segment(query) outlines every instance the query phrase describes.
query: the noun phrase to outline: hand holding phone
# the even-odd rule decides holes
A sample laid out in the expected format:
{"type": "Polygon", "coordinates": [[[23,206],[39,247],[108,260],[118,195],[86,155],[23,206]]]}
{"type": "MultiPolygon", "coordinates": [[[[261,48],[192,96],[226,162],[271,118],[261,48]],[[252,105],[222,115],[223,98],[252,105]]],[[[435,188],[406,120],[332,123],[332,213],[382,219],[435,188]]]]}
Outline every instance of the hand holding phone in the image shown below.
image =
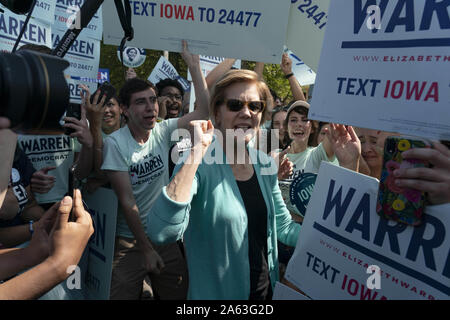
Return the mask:
{"type": "Polygon", "coordinates": [[[107,82],[102,83],[100,87],[97,89],[95,93],[91,95],[90,100],[90,104],[95,104],[99,103],[103,96],[105,96],[106,97],[103,104],[106,104],[111,98],[115,96],[116,92],[116,90],[110,83],[106,81],[107,82]],[[96,94],[99,90],[100,92],[100,93],[98,97],[99,101],[95,102],[94,103],[94,98],[96,94]]]}
{"type": "MultiPolygon", "coordinates": [[[[69,103],[69,104],[66,110],[66,117],[72,117],[78,119],[76,120],[81,120],[81,104],[73,103],[69,103]]],[[[69,136],[76,131],[72,128],[64,127],[64,134],[69,136]]]]}
{"type": "Polygon", "coordinates": [[[377,206],[377,213],[382,217],[410,225],[416,226],[421,223],[425,205],[426,195],[424,191],[420,191],[416,189],[399,186],[394,171],[401,169],[418,168],[429,167],[426,161],[418,159],[405,159],[401,156],[403,152],[413,148],[431,148],[431,143],[423,139],[411,137],[391,136],[386,139],[383,157],[383,164],[379,187],[377,206]]]}

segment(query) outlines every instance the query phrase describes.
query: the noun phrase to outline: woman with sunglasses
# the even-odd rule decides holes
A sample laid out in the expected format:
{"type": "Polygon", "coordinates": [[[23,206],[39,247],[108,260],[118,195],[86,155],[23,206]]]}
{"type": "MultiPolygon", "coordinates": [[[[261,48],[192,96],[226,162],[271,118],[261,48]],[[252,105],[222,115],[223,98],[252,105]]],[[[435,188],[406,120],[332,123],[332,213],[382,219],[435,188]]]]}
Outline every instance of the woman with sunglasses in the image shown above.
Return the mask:
{"type": "MultiPolygon", "coordinates": [[[[258,129],[261,121],[272,106],[272,99],[266,84],[260,80],[255,72],[246,70],[231,70],[217,82],[211,93],[210,116],[218,129],[214,131],[211,121],[199,121],[191,122],[193,134],[193,147],[182,165],[177,167],[170,183],[164,189],[148,216],[148,235],[155,243],[169,243],[184,237],[189,273],[188,299],[240,299],[263,300],[271,298],[273,287],[278,279],[277,239],[294,247],[301,227],[292,221],[281,197],[277,177],[277,168],[274,162],[267,154],[249,147],[248,143],[258,129]]],[[[347,133],[340,138],[351,140],[347,133]]]]}

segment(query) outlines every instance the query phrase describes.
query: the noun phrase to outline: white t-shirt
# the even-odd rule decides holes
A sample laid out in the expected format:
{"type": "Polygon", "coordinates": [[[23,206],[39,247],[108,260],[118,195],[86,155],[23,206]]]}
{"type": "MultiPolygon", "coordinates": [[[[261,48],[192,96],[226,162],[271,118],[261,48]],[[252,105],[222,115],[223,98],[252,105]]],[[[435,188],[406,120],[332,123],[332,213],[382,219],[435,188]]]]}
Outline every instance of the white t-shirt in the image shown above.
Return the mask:
{"type": "Polygon", "coordinates": [[[66,135],[18,135],[18,142],[20,147],[28,157],[36,171],[45,167],[54,166],[58,168],[48,171],[48,175],[54,176],[56,179],[54,187],[48,193],[44,194],[35,193],[35,198],[39,204],[56,202],[61,200],[68,191],[68,186],[69,170],[74,161],[74,153],[80,151],[81,147],[77,140],[66,135]]]}
{"type": "MultiPolygon", "coordinates": [[[[141,145],[134,139],[127,125],[126,126],[114,132],[104,140],[102,170],[121,171],[128,172],[133,192],[139,212],[142,223],[146,231],[146,218],[152,205],[161,192],[163,187],[169,183],[168,162],[168,156],[171,145],[178,141],[171,141],[171,134],[177,127],[177,123],[178,119],[170,119],[160,122],[158,122],[152,130],[149,138],[145,144],[141,145]]],[[[118,212],[117,230],[116,234],[123,237],[135,238],[128,226],[121,206],[118,212]]]]}

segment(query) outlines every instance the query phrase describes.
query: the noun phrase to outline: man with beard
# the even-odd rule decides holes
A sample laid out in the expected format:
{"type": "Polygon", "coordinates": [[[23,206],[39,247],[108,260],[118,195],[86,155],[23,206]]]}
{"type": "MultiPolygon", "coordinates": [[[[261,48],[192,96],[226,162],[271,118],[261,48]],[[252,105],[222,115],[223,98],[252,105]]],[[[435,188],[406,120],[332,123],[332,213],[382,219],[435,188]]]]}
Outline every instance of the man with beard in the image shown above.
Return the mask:
{"type": "Polygon", "coordinates": [[[182,106],[184,91],[180,83],[176,80],[168,78],[160,81],[155,85],[158,91],[158,103],[160,107],[158,118],[163,119],[178,118],[181,114],[181,110],[182,106]]]}

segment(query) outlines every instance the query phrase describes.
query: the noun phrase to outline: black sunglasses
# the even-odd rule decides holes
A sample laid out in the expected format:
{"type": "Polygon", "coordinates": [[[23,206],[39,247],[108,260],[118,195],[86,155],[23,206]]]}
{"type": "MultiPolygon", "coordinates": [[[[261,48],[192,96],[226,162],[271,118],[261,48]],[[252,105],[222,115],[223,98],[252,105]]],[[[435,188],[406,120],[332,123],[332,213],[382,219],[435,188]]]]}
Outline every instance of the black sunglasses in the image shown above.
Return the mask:
{"type": "Polygon", "coordinates": [[[229,99],[225,101],[225,103],[228,109],[233,112],[237,112],[241,111],[244,107],[244,106],[248,106],[249,110],[253,113],[258,113],[263,112],[264,109],[266,105],[264,101],[244,101],[237,99],[229,99]]]}

